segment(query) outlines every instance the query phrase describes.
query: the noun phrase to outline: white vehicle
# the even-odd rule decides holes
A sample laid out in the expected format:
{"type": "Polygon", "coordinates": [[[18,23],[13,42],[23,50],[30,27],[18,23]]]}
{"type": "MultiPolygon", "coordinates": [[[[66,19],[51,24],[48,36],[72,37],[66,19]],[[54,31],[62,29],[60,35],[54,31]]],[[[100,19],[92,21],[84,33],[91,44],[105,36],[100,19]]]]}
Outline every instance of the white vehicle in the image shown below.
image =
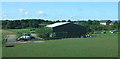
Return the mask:
{"type": "Polygon", "coordinates": [[[119,32],[117,30],[113,30],[109,31],[112,33],[119,32]]]}
{"type": "Polygon", "coordinates": [[[23,33],[21,37],[20,35],[17,40],[19,41],[22,40],[30,40],[31,38],[32,37],[28,34],[26,33],[23,33]]]}

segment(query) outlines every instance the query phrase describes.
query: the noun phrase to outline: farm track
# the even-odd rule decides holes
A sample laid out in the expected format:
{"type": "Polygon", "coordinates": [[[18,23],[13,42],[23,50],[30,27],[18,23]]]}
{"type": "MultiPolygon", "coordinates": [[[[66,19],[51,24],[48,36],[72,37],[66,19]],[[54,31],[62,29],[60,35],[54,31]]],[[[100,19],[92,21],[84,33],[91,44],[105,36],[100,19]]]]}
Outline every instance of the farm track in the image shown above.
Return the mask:
{"type": "Polygon", "coordinates": [[[44,43],[46,41],[26,41],[24,42],[7,42],[7,44],[22,44],[33,43],[44,43]]]}
{"type": "Polygon", "coordinates": [[[8,34],[14,34],[14,32],[6,30],[0,30],[1,33],[8,34]]]}
{"type": "Polygon", "coordinates": [[[16,40],[16,35],[12,34],[10,35],[8,35],[6,36],[7,42],[15,42],[16,40]]]}

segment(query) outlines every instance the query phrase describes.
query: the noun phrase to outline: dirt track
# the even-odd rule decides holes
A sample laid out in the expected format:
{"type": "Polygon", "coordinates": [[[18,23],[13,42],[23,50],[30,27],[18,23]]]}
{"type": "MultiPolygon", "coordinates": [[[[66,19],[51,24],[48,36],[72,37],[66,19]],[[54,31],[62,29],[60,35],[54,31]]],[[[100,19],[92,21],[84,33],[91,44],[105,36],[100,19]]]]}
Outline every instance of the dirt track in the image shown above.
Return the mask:
{"type": "Polygon", "coordinates": [[[0,30],[0,32],[4,33],[5,34],[14,34],[14,32],[6,30],[0,30]]]}
{"type": "Polygon", "coordinates": [[[7,44],[22,44],[33,43],[44,43],[46,41],[26,41],[24,42],[7,42],[7,44]]]}
{"type": "Polygon", "coordinates": [[[8,35],[6,36],[7,42],[15,42],[16,40],[16,35],[12,34],[13,35],[8,35]]]}

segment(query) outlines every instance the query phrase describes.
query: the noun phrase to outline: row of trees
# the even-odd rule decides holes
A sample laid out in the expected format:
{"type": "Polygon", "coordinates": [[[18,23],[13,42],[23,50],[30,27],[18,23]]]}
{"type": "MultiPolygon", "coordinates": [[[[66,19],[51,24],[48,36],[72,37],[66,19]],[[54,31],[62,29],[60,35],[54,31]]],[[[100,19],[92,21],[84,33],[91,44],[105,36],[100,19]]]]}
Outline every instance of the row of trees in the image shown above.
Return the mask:
{"type": "Polygon", "coordinates": [[[20,20],[3,20],[2,23],[2,28],[5,29],[13,29],[20,28],[18,29],[27,28],[37,28],[43,26],[43,25],[52,23],[54,22],[46,20],[40,19],[24,19],[20,20]]]}
{"type": "Polygon", "coordinates": [[[80,25],[85,26],[87,30],[87,32],[97,31],[106,30],[113,30],[118,28],[118,21],[116,21],[116,24],[112,25],[106,25],[108,26],[100,25],[100,21],[96,20],[81,21],[75,21],[67,20],[69,21],[64,20],[60,21],[60,20],[55,21],[51,21],[42,19],[23,19],[21,20],[2,20],[2,28],[5,29],[13,29],[20,28],[18,29],[27,28],[38,28],[44,26],[48,24],[51,24],[57,22],[70,22],[80,25]]]}
{"type": "Polygon", "coordinates": [[[118,29],[118,24],[119,24],[117,20],[115,23],[116,24],[110,25],[102,25],[101,26],[100,21],[95,20],[91,21],[93,20],[89,20],[87,21],[81,21],[75,22],[78,24],[86,27],[87,31],[87,32],[91,32],[105,30],[113,30],[118,29]]]}

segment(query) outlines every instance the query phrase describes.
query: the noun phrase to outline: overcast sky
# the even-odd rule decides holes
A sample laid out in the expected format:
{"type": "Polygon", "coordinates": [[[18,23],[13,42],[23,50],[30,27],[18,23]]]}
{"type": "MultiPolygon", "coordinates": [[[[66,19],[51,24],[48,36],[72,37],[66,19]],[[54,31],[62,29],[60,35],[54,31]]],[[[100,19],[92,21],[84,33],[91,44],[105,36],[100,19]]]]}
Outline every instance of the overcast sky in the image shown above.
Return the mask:
{"type": "Polygon", "coordinates": [[[28,18],[30,19],[32,18],[37,19],[41,18],[39,19],[55,20],[69,20],[67,19],[74,20],[85,20],[83,19],[87,20],[90,19],[94,20],[95,19],[102,20],[106,20],[108,19],[113,20],[117,20],[118,18],[118,3],[116,2],[3,2],[2,5],[2,19],[15,19],[19,20],[20,19],[24,19],[28,18]]]}

